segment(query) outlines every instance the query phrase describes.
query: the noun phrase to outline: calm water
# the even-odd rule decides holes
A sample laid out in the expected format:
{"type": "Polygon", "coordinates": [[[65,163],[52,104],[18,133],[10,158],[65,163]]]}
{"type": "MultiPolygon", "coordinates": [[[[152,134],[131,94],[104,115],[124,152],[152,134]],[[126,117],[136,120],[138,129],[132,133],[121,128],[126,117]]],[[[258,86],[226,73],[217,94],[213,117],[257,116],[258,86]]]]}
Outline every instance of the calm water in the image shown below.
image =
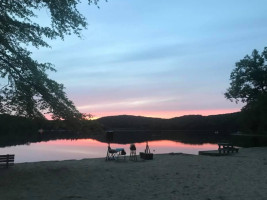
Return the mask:
{"type": "MultiPolygon", "coordinates": [[[[42,161],[63,160],[77,159],[92,158],[104,158],[106,155],[107,147],[107,143],[100,142],[96,140],[90,139],[80,139],[76,140],[57,140],[45,142],[33,143],[26,145],[20,145],[2,148],[0,148],[0,154],[15,154],[15,163],[32,162],[42,161]]],[[[157,141],[153,141],[149,142],[150,151],[157,154],[175,152],[185,153],[192,154],[198,154],[198,151],[205,150],[214,150],[219,147],[215,144],[210,144],[208,143],[200,145],[193,145],[167,140],[161,140],[157,141]]],[[[120,144],[112,143],[110,148],[124,148],[129,156],[129,144],[120,144]]],[[[147,143],[135,143],[137,149],[137,153],[144,151],[147,143]]]]}

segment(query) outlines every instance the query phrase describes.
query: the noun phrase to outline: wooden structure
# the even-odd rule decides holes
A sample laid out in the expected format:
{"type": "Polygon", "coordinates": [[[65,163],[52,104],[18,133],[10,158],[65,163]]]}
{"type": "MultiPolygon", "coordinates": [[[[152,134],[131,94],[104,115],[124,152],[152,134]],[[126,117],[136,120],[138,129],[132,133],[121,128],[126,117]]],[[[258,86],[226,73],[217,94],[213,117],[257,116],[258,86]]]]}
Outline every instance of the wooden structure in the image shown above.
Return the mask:
{"type": "Polygon", "coordinates": [[[0,155],[0,167],[4,167],[8,168],[10,166],[14,166],[15,155],[13,154],[9,155],[11,154],[6,154],[8,155],[0,155]]]}
{"type": "Polygon", "coordinates": [[[203,151],[199,151],[199,155],[217,156],[221,156],[228,155],[231,153],[237,152],[236,153],[239,151],[239,148],[234,147],[232,144],[226,143],[219,143],[218,146],[218,150],[203,151]]]}
{"type": "Polygon", "coordinates": [[[219,154],[227,154],[236,152],[237,153],[239,149],[235,147],[231,144],[227,143],[219,143],[218,146],[218,150],[219,154]]]}
{"type": "Polygon", "coordinates": [[[137,161],[136,148],[137,147],[133,144],[131,144],[130,147],[130,158],[129,159],[133,161],[137,161]]]}
{"type": "Polygon", "coordinates": [[[211,150],[207,151],[199,151],[198,154],[200,155],[215,156],[221,156],[224,154],[221,154],[217,151],[219,150],[211,150]]]}
{"type": "Polygon", "coordinates": [[[152,160],[153,158],[153,153],[150,153],[150,148],[149,150],[148,142],[146,142],[146,147],[145,152],[140,152],[140,158],[147,160],[152,160]]]}

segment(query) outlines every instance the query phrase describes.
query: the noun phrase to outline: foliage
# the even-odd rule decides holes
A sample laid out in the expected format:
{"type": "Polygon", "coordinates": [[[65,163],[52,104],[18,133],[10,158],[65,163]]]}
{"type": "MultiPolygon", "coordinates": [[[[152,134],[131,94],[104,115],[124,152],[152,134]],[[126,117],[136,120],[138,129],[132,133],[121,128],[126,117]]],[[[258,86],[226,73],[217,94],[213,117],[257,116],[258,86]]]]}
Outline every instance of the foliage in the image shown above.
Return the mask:
{"type": "Polygon", "coordinates": [[[243,59],[236,63],[236,67],[231,74],[230,79],[231,80],[230,87],[225,94],[226,98],[232,101],[235,100],[236,102],[240,101],[247,104],[242,108],[242,123],[244,128],[252,130],[254,132],[262,132],[267,130],[267,121],[266,123],[267,115],[267,64],[266,66],[267,58],[267,47],[265,47],[263,52],[260,55],[257,50],[253,51],[251,56],[246,55],[243,59]]]}
{"type": "Polygon", "coordinates": [[[242,126],[246,129],[248,129],[254,132],[258,132],[260,134],[264,133],[265,135],[267,132],[267,95],[261,95],[258,99],[253,102],[248,103],[242,110],[242,126]]]}
{"type": "Polygon", "coordinates": [[[259,54],[257,50],[253,51],[251,56],[246,55],[243,59],[236,63],[236,67],[231,74],[230,79],[230,86],[224,96],[231,101],[236,100],[237,103],[240,99],[243,103],[248,103],[256,101],[263,95],[267,95],[267,67],[266,63],[267,59],[267,47],[265,47],[261,55],[259,54]]]}
{"type": "Polygon", "coordinates": [[[73,121],[61,120],[47,120],[38,118],[32,119],[24,117],[19,116],[15,116],[4,114],[0,114],[0,124],[4,124],[4,126],[0,126],[0,147],[21,144],[25,144],[31,142],[37,142],[53,140],[58,139],[69,139],[90,138],[95,135],[102,132],[102,128],[100,124],[95,120],[80,120],[75,123],[73,121]],[[43,133],[39,133],[39,129],[43,129],[43,133]]]}
{"type": "Polygon", "coordinates": [[[118,116],[112,116],[99,118],[97,121],[104,125],[106,129],[117,129],[140,130],[182,130],[198,132],[199,131],[203,131],[213,133],[216,131],[223,133],[227,133],[232,132],[239,130],[239,121],[240,113],[232,113],[230,114],[215,115],[207,116],[195,115],[191,115],[167,119],[154,118],[137,116],[124,115],[118,116]]]}
{"type": "MultiPolygon", "coordinates": [[[[59,38],[64,39],[65,35],[75,34],[80,37],[80,31],[87,26],[86,19],[81,15],[77,9],[80,0],[12,0],[0,0],[0,74],[1,78],[0,99],[0,113],[5,113],[33,118],[38,117],[43,117],[43,113],[52,113],[54,119],[78,119],[82,118],[82,114],[76,109],[72,101],[68,99],[64,91],[64,86],[49,78],[46,71],[56,71],[54,67],[51,63],[41,63],[31,58],[31,52],[28,50],[30,46],[37,48],[44,47],[50,47],[46,40],[59,38]],[[51,20],[51,26],[41,26],[33,21],[38,17],[37,13],[43,10],[50,14],[51,20]]],[[[98,0],[88,0],[89,4],[97,4],[98,0]]]]}

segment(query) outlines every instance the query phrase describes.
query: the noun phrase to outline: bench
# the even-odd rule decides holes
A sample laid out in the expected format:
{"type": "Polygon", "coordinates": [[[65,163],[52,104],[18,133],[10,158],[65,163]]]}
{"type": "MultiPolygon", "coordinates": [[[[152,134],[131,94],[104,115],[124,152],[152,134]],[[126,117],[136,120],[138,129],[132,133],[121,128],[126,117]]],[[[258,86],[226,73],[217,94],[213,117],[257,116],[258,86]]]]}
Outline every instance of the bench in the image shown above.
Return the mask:
{"type": "Polygon", "coordinates": [[[227,154],[236,152],[236,154],[239,150],[239,149],[235,147],[231,144],[227,143],[220,143],[219,142],[218,147],[219,154],[224,154],[228,153],[227,154]]]}
{"type": "Polygon", "coordinates": [[[15,155],[14,154],[10,155],[9,154],[5,155],[0,155],[0,167],[4,167],[8,168],[10,166],[14,166],[15,155]]]}

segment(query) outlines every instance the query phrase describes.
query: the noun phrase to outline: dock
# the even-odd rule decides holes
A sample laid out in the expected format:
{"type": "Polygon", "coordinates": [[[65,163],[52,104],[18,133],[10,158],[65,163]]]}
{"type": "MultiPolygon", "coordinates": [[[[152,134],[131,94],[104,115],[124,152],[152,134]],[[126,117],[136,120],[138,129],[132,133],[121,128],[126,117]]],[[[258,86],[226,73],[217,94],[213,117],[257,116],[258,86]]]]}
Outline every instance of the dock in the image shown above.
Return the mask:
{"type": "Polygon", "coordinates": [[[220,156],[227,155],[229,154],[220,154],[218,150],[210,150],[208,151],[200,151],[199,150],[198,155],[202,155],[215,156],[220,156]]]}
{"type": "Polygon", "coordinates": [[[218,143],[218,150],[201,151],[198,152],[199,155],[217,156],[229,155],[234,153],[238,153],[239,149],[238,147],[234,147],[233,144],[225,143],[218,143]]]}

